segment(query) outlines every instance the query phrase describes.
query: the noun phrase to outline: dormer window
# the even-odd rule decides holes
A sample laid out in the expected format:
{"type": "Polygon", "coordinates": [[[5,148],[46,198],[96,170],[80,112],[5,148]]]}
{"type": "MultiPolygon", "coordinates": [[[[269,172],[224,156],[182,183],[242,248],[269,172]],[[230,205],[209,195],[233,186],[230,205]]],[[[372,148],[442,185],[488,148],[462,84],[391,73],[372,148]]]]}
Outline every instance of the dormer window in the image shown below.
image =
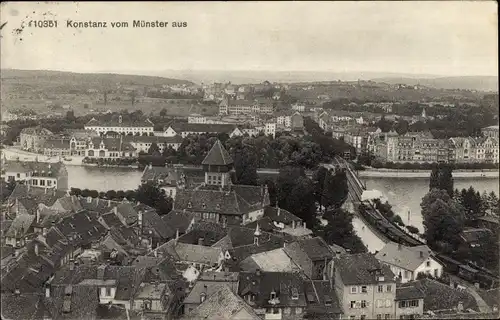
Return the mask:
{"type": "Polygon", "coordinates": [[[216,207],[217,210],[220,210],[221,206],[220,208],[220,204],[217,204],[216,207]]]}
{"type": "Polygon", "coordinates": [[[292,300],[298,300],[299,296],[298,293],[298,289],[296,288],[292,288],[292,300]]]}
{"type": "Polygon", "coordinates": [[[188,208],[192,208],[192,203],[190,202],[188,202],[187,206],[188,208]]]}
{"type": "Polygon", "coordinates": [[[202,205],[203,210],[204,209],[206,209],[206,204],[204,202],[202,205]]]}
{"type": "Polygon", "coordinates": [[[274,291],[273,290],[270,294],[270,299],[272,300],[276,299],[276,292],[274,291]]]}

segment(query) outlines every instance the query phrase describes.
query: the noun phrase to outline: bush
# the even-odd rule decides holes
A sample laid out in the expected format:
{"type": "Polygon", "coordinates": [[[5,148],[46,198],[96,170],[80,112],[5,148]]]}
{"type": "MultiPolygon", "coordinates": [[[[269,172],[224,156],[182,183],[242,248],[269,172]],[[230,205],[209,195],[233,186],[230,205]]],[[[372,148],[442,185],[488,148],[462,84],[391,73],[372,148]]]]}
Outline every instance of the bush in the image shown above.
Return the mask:
{"type": "Polygon", "coordinates": [[[406,227],[409,232],[413,234],[419,234],[419,230],[418,228],[411,225],[409,225],[406,227]]]}
{"type": "Polygon", "coordinates": [[[399,215],[394,215],[396,216],[393,216],[392,220],[393,222],[399,224],[397,225],[403,226],[405,225],[402,219],[399,215]]]}

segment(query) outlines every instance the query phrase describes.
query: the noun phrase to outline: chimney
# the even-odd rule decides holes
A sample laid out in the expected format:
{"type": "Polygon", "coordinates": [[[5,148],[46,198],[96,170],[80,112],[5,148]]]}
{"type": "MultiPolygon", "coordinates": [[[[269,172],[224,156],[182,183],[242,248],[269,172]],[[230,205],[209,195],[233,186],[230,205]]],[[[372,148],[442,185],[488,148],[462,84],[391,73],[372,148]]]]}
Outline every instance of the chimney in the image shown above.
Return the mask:
{"type": "Polygon", "coordinates": [[[278,206],[277,215],[278,216],[280,216],[280,209],[278,206]]]}
{"type": "Polygon", "coordinates": [[[111,205],[111,200],[108,200],[108,207],[112,206],[111,205]]]}
{"type": "Polygon", "coordinates": [[[204,243],[204,238],[199,238],[198,241],[198,245],[204,246],[202,245],[204,245],[203,241],[204,243]]]}
{"type": "Polygon", "coordinates": [[[36,210],[36,223],[39,223],[40,221],[40,210],[38,207],[36,210]]]}
{"type": "Polygon", "coordinates": [[[69,268],[72,272],[74,269],[75,264],[73,259],[71,259],[69,263],[69,268]]]}
{"type": "Polygon", "coordinates": [[[14,293],[17,295],[20,295],[20,290],[17,288],[16,288],[14,293]]]}
{"type": "Polygon", "coordinates": [[[51,287],[47,286],[45,288],[45,296],[46,298],[50,298],[50,288],[51,287]]]}

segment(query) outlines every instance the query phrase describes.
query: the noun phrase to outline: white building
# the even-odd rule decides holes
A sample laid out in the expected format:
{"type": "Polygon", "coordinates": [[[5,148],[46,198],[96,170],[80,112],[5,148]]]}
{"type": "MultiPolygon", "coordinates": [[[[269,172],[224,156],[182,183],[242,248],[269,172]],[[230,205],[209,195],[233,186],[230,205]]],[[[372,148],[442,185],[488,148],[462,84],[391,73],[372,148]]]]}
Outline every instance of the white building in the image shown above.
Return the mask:
{"type": "Polygon", "coordinates": [[[301,112],[305,112],[305,105],[303,104],[299,104],[297,103],[292,105],[292,110],[298,111],[301,112]]]}
{"type": "Polygon", "coordinates": [[[84,126],[85,130],[91,130],[95,131],[100,134],[105,134],[108,132],[114,132],[121,133],[126,135],[130,134],[135,135],[154,135],[154,124],[148,119],[141,121],[134,122],[125,120],[120,114],[117,119],[113,119],[110,121],[105,122],[103,121],[99,121],[94,118],[92,119],[84,126]]]}
{"type": "Polygon", "coordinates": [[[271,137],[275,138],[276,132],[276,123],[272,122],[268,122],[270,123],[265,123],[265,127],[264,131],[265,135],[269,136],[273,136],[271,137]]]}
{"type": "Polygon", "coordinates": [[[19,161],[7,161],[3,159],[2,162],[2,171],[1,176],[4,181],[24,181],[29,185],[36,187],[47,188],[52,188],[66,191],[68,188],[68,175],[66,167],[63,163],[54,163],[19,161]]]}
{"type": "Polygon", "coordinates": [[[207,119],[206,117],[199,114],[193,114],[188,117],[188,123],[206,124],[207,123],[207,119]]]}
{"type": "Polygon", "coordinates": [[[422,245],[413,247],[408,247],[392,242],[388,242],[375,256],[381,263],[389,266],[392,272],[398,277],[400,277],[401,282],[404,283],[409,281],[416,280],[418,274],[423,273],[438,278],[443,274],[443,267],[433,256],[432,252],[426,245],[422,245]]]}

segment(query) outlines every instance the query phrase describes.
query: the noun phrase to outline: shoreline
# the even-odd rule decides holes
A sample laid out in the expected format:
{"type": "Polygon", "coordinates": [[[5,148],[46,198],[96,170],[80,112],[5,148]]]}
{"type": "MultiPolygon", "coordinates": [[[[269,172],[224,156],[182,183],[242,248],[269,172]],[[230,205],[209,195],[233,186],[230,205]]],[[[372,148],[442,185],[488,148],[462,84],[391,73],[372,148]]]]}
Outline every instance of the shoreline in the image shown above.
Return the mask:
{"type": "MultiPolygon", "coordinates": [[[[429,178],[432,170],[413,170],[391,169],[367,169],[365,170],[358,171],[358,175],[361,177],[365,177],[369,178],[372,177],[395,178],[429,178]]],[[[473,170],[453,170],[453,178],[472,178],[491,179],[493,178],[498,179],[500,171],[493,169],[484,169],[483,171],[475,169],[473,170]]]]}

